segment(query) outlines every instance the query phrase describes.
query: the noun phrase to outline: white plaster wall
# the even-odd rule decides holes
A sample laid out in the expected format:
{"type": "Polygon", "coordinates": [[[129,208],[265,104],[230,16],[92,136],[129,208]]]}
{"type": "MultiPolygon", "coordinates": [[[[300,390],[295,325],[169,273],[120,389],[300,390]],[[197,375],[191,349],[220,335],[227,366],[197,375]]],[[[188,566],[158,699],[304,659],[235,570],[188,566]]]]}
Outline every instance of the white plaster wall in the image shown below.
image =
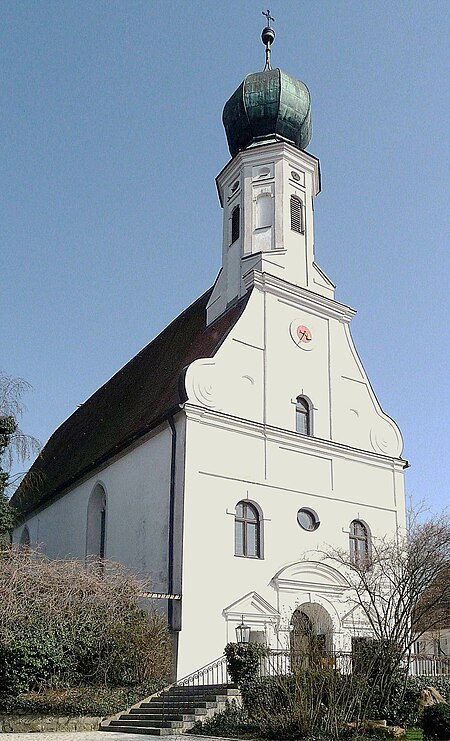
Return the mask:
{"type": "MultiPolygon", "coordinates": [[[[368,524],[373,537],[395,532],[398,522],[393,489],[392,463],[379,466],[352,460],[336,467],[332,489],[324,487],[321,477],[312,475],[306,481],[302,469],[305,459],[300,451],[291,450],[291,460],[279,459],[276,453],[281,443],[270,442],[270,474],[265,478],[264,463],[265,434],[243,423],[239,432],[234,425],[230,430],[211,414],[200,417],[188,410],[183,586],[183,631],[180,637],[179,676],[184,675],[220,656],[228,639],[235,640],[234,626],[228,626],[222,614],[224,608],[253,590],[275,608],[291,614],[296,604],[318,600],[311,588],[282,596],[281,602],[270,582],[283,566],[305,560],[321,560],[321,553],[330,545],[348,549],[350,522],[359,518],[368,524]],[[234,556],[234,513],[237,502],[248,498],[261,508],[264,518],[264,558],[260,560],[234,556]],[[296,516],[300,507],[311,507],[317,514],[322,525],[314,532],[306,532],[299,527],[296,516]],[[354,479],[352,465],[361,468],[364,486],[354,479]]],[[[341,617],[348,611],[348,602],[344,600],[339,608],[341,617]]],[[[323,597],[319,586],[317,593],[319,600],[323,597]]],[[[334,595],[330,604],[337,604],[334,595]]]]}
{"type": "Polygon", "coordinates": [[[239,622],[239,604],[246,621],[263,624],[272,609],[280,613],[281,632],[269,629],[271,643],[286,645],[290,618],[295,607],[307,601],[323,605],[334,619],[335,647],[348,649],[353,618],[348,617],[349,601],[341,582],[320,567],[321,552],[331,546],[348,549],[350,521],[358,518],[368,524],[373,539],[396,531],[404,522],[403,462],[399,458],[402,440],[397,427],[381,409],[355,351],[347,326],[354,312],[335,302],[264,275],[254,274],[252,294],[244,312],[214,358],[195,361],[186,372],[187,405],[183,587],[183,626],[179,647],[179,677],[220,656],[227,640],[234,640],[234,622],[226,620],[222,611],[233,604],[239,622]],[[234,556],[234,513],[237,502],[248,498],[262,509],[264,520],[264,558],[256,559],[234,556]],[[303,392],[314,402],[313,438],[295,433],[295,397],[303,392]],[[314,578],[309,581],[272,580],[284,567],[310,561],[314,578]],[[293,342],[289,329],[291,321],[298,319],[313,331],[313,350],[303,351],[293,342]],[[312,507],[322,524],[315,532],[306,532],[298,526],[296,515],[301,507],[312,507]],[[269,607],[263,608],[247,605],[246,594],[255,592],[269,607]],[[258,610],[268,614],[258,617],[258,610]]]}
{"type": "Polygon", "coordinates": [[[400,430],[380,407],[353,344],[348,326],[354,311],[338,303],[265,274],[254,273],[252,294],[244,313],[214,358],[194,361],[187,372],[186,385],[189,401],[211,409],[288,430],[295,430],[295,398],[304,393],[313,403],[313,433],[316,437],[376,453],[397,457],[401,455],[402,441],[400,430]],[[308,350],[302,349],[292,340],[290,329],[292,322],[306,325],[311,330],[313,338],[308,350]]]}
{"type": "MultiPolygon", "coordinates": [[[[83,559],[86,554],[86,524],[88,500],[97,483],[101,483],[106,490],[107,502],[106,527],[106,558],[121,562],[138,574],[151,577],[153,590],[166,592],[167,587],[168,529],[171,446],[172,435],[168,425],[163,425],[144,442],[131,449],[28,519],[24,524],[28,525],[32,545],[39,543],[44,553],[51,558],[75,557],[83,559]]],[[[15,531],[14,541],[19,542],[23,526],[15,531]]]]}

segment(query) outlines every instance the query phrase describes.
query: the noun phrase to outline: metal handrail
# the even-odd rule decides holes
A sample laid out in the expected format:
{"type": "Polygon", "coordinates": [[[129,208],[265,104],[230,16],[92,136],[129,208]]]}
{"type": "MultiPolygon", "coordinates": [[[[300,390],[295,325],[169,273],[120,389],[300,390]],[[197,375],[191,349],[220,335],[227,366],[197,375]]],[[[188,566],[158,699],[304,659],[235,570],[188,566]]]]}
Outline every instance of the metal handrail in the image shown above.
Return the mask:
{"type": "MultiPolygon", "coordinates": [[[[212,679],[215,674],[218,679],[219,676],[225,681],[217,682],[206,682],[206,684],[228,684],[232,682],[228,672],[226,661],[226,656],[222,654],[222,656],[177,681],[173,686],[187,686],[194,682],[195,679],[199,679],[206,676],[207,679],[210,675],[212,679]]],[[[196,684],[202,684],[200,681],[196,684]]]]}
{"type": "MultiPolygon", "coordinates": [[[[216,686],[223,686],[230,685],[231,681],[227,667],[226,659],[224,655],[211,662],[177,681],[163,692],[159,697],[159,711],[163,720],[170,721],[180,716],[193,720],[197,719],[196,707],[200,706],[206,709],[206,713],[212,712],[216,704],[211,702],[216,694],[212,689],[216,686]],[[178,687],[181,692],[176,692],[178,687]],[[210,687],[212,692],[207,692],[210,687]]],[[[174,733],[177,733],[174,723],[169,723],[174,729],[174,733]]]]}
{"type": "MultiPolygon", "coordinates": [[[[262,657],[260,663],[260,676],[266,676],[291,674],[293,666],[297,663],[301,666],[306,658],[300,654],[293,654],[287,649],[268,649],[266,656],[262,657]]],[[[408,660],[409,674],[423,676],[450,676],[450,656],[438,656],[422,654],[412,654],[408,660]]],[[[316,662],[324,668],[335,668],[345,673],[351,672],[357,657],[351,652],[339,651],[341,652],[325,652],[322,657],[317,657],[316,662]]]]}

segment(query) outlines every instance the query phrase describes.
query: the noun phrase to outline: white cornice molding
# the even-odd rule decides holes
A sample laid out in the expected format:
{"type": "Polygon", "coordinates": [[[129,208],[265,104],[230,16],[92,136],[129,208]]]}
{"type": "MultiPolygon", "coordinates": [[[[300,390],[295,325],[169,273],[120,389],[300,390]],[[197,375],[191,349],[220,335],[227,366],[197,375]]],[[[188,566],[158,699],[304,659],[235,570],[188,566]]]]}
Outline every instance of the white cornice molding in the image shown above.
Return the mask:
{"type": "Polygon", "coordinates": [[[187,419],[250,436],[262,439],[285,446],[294,451],[312,455],[332,456],[365,463],[395,471],[402,471],[408,463],[404,459],[392,457],[383,454],[351,447],[345,444],[310,436],[300,435],[299,433],[254,421],[237,417],[186,402],[183,406],[187,419]]]}
{"type": "Polygon", "coordinates": [[[221,185],[225,179],[232,177],[239,172],[240,166],[254,163],[263,164],[266,160],[270,161],[275,157],[288,157],[293,161],[299,163],[312,174],[314,195],[316,196],[321,190],[320,175],[320,164],[318,158],[284,141],[275,141],[248,148],[237,153],[234,158],[228,162],[216,177],[216,184],[221,205],[223,208],[223,202],[221,192],[221,185]]]}
{"type": "Polygon", "coordinates": [[[315,582],[299,581],[292,579],[278,579],[276,578],[271,581],[271,585],[280,592],[313,593],[319,592],[339,599],[348,589],[348,587],[324,584],[315,582]]]}
{"type": "Polygon", "coordinates": [[[357,310],[327,297],[291,283],[267,273],[262,273],[255,270],[250,270],[243,278],[246,289],[249,290],[254,287],[261,292],[267,292],[277,297],[290,303],[294,306],[300,308],[306,308],[326,318],[332,317],[344,323],[348,324],[355,315],[357,310]]]}

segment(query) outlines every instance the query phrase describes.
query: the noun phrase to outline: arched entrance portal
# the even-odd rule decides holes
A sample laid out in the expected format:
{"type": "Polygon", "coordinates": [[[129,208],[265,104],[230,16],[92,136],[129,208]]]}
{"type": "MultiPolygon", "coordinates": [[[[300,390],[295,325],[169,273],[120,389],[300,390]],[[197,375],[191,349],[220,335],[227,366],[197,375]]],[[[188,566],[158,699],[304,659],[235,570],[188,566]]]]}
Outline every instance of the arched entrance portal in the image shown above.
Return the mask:
{"type": "Polygon", "coordinates": [[[291,619],[290,645],[291,663],[292,668],[306,668],[312,666],[324,666],[328,664],[332,648],[332,619],[323,606],[315,603],[308,603],[297,608],[294,612],[291,619]]]}

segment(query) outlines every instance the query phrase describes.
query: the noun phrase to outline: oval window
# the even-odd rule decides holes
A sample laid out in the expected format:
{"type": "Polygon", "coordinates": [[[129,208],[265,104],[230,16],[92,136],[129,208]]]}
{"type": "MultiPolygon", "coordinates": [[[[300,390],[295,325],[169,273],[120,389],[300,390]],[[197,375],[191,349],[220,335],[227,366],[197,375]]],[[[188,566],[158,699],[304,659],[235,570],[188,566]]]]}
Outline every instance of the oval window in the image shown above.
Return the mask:
{"type": "Polygon", "coordinates": [[[307,531],[314,531],[319,527],[320,523],[317,516],[315,512],[307,508],[303,508],[298,511],[297,516],[297,521],[301,528],[307,531]]]}

